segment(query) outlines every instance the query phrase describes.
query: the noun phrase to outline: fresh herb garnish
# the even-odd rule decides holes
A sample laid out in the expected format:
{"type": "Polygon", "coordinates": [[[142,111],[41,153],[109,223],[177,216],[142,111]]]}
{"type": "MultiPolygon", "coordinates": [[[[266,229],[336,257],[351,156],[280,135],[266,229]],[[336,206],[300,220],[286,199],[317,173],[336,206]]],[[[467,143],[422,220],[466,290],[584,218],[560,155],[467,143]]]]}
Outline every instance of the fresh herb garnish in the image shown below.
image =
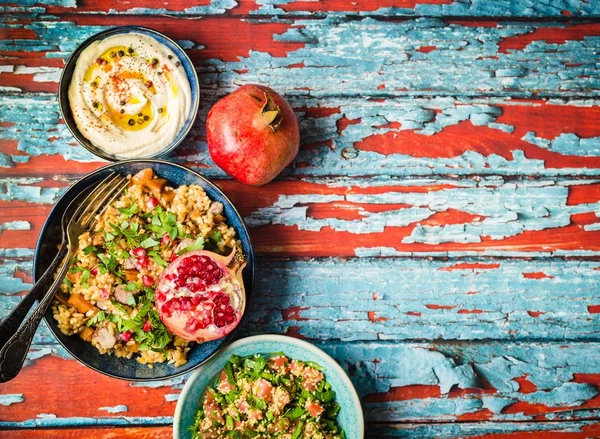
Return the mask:
{"type": "Polygon", "coordinates": [[[205,241],[203,236],[199,236],[193,243],[187,246],[178,252],[178,255],[181,255],[191,251],[200,250],[204,248],[205,241]]]}
{"type": "Polygon", "coordinates": [[[136,203],[132,203],[128,208],[118,208],[119,212],[121,213],[124,218],[131,218],[134,214],[138,212],[138,207],[136,203]]]}
{"type": "Polygon", "coordinates": [[[98,249],[98,248],[92,245],[89,245],[82,250],[85,255],[89,255],[92,253],[96,252],[98,249]]]}
{"type": "Polygon", "coordinates": [[[103,310],[98,311],[91,319],[90,318],[86,324],[88,327],[96,324],[105,320],[106,318],[105,314],[103,310]]]}

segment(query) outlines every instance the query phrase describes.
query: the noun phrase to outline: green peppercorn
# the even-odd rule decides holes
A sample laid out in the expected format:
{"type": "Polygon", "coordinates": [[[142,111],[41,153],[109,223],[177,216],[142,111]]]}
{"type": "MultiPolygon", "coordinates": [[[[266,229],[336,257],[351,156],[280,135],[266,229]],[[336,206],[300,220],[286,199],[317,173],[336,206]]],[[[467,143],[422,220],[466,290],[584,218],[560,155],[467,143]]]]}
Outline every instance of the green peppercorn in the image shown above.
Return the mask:
{"type": "Polygon", "coordinates": [[[122,114],[124,114],[124,109],[121,109],[120,112],[122,114]]]}
{"type": "Polygon", "coordinates": [[[168,59],[170,60],[174,57],[172,55],[168,55],[168,59]]]}
{"type": "Polygon", "coordinates": [[[149,120],[149,116],[148,115],[144,115],[143,117],[144,121],[148,121],[149,120]]]}
{"type": "Polygon", "coordinates": [[[176,68],[177,67],[179,67],[181,63],[178,61],[175,63],[176,68]]]}
{"type": "Polygon", "coordinates": [[[116,53],[112,51],[110,53],[110,57],[113,58],[116,56],[116,53]]]}
{"type": "Polygon", "coordinates": [[[94,82],[91,82],[91,86],[93,87],[97,87],[97,85],[98,85],[96,81],[92,81],[94,82]]]}
{"type": "Polygon", "coordinates": [[[143,116],[143,113],[139,112],[141,113],[138,113],[138,116],[141,117],[143,116]]]}
{"type": "Polygon", "coordinates": [[[162,113],[163,112],[163,108],[159,108],[157,111],[159,112],[157,113],[162,113]]]}
{"type": "Polygon", "coordinates": [[[131,47],[127,49],[127,51],[130,55],[131,54],[134,52],[133,47],[132,49],[131,47]]]}
{"type": "Polygon", "coordinates": [[[125,56],[124,55],[124,51],[123,50],[119,50],[118,52],[118,56],[121,57],[125,56]]]}
{"type": "Polygon", "coordinates": [[[123,106],[127,103],[124,101],[120,101],[120,105],[123,106]]]}
{"type": "Polygon", "coordinates": [[[153,66],[157,65],[159,61],[157,60],[159,59],[153,58],[152,60],[152,64],[153,66]]]}
{"type": "Polygon", "coordinates": [[[135,125],[135,121],[133,119],[129,119],[128,122],[129,125],[131,126],[135,125]]]}

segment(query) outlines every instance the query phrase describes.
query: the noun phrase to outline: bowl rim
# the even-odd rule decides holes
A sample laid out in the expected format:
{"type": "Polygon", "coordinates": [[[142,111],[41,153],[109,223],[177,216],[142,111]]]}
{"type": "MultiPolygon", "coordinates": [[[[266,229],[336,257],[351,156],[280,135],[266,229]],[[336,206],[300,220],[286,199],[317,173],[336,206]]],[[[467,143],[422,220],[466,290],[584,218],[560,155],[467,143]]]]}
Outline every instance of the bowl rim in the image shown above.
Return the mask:
{"type": "MultiPolygon", "coordinates": [[[[79,44],[65,62],[63,69],[60,76],[57,97],[60,114],[67,128],[77,143],[97,157],[112,162],[124,162],[130,160],[152,159],[164,156],[168,154],[178,147],[185,139],[191,130],[197,117],[200,104],[200,87],[199,78],[195,66],[183,48],[173,39],[159,31],[145,26],[131,25],[125,25],[108,28],[92,35],[79,44]],[[113,34],[125,33],[134,30],[140,30],[147,33],[157,35],[167,40],[180,50],[177,54],[181,56],[191,67],[195,81],[195,87],[192,86],[192,82],[188,79],[191,88],[196,91],[197,100],[191,104],[193,109],[188,126],[184,128],[183,134],[179,142],[175,142],[169,147],[157,152],[153,155],[136,158],[119,159],[117,156],[106,153],[99,147],[91,148],[88,143],[93,145],[80,131],[77,127],[75,121],[71,121],[72,117],[67,117],[63,102],[68,106],[69,104],[68,91],[68,85],[65,84],[66,78],[66,73],[71,65],[77,62],[81,54],[89,45],[103,37],[113,34]]],[[[70,106],[68,110],[70,115],[70,106]]]]}
{"type": "MultiPolygon", "coordinates": [[[[256,267],[254,249],[252,241],[246,225],[238,210],[228,197],[216,185],[196,171],[180,164],[160,159],[152,158],[143,158],[141,159],[130,159],[107,164],[87,174],[79,179],[68,188],[56,202],[51,210],[48,214],[41,229],[36,243],[33,262],[33,278],[35,283],[38,277],[36,274],[38,270],[40,250],[43,244],[43,237],[49,225],[48,219],[57,210],[60,200],[79,183],[88,178],[110,168],[131,163],[147,162],[152,163],[158,163],[176,167],[192,174],[206,183],[221,194],[223,197],[232,207],[239,219],[242,229],[248,238],[249,248],[249,255],[252,261],[250,274],[252,282],[248,291],[246,289],[246,296],[252,297],[255,287],[256,282],[255,275],[256,267]]],[[[62,347],[79,363],[95,371],[112,378],[133,382],[140,382],[161,381],[180,376],[193,371],[204,364],[209,361],[221,351],[231,344],[231,341],[223,343],[211,354],[205,359],[189,369],[180,371],[163,377],[149,378],[132,378],[119,376],[109,372],[102,370],[83,361],[68,348],[56,335],[48,318],[48,313],[44,313],[44,319],[52,334],[62,347]]],[[[239,324],[231,333],[226,336],[231,338],[240,328],[244,319],[247,315],[247,311],[248,307],[246,307],[239,324]]]]}
{"type": "MultiPolygon", "coordinates": [[[[353,384],[347,374],[342,368],[337,361],[328,354],[316,346],[306,341],[294,337],[277,334],[260,334],[239,339],[228,345],[218,352],[218,355],[224,355],[238,347],[262,341],[274,341],[294,345],[303,349],[311,351],[312,353],[322,357],[331,362],[331,367],[334,373],[338,376],[349,391],[355,407],[358,407],[356,420],[359,426],[358,430],[360,439],[364,438],[364,416],[360,399],[353,384]]],[[[173,418],[173,439],[180,439],[181,431],[179,430],[178,421],[181,417],[185,400],[187,399],[192,387],[192,383],[202,374],[203,370],[215,357],[213,356],[210,360],[205,362],[194,371],[187,380],[179,396],[173,418]]]]}

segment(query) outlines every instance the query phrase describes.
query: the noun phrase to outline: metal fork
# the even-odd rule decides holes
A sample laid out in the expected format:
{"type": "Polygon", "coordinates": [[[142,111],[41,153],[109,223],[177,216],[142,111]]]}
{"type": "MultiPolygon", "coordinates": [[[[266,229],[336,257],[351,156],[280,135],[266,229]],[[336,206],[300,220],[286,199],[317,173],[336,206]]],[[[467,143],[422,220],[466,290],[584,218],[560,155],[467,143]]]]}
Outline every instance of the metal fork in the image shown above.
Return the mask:
{"type": "MultiPolygon", "coordinates": [[[[0,351],[0,382],[6,382],[14,378],[22,368],[27,353],[40,322],[50,306],[56,292],[59,288],[70,266],[70,262],[78,249],[78,239],[81,234],[94,228],[98,218],[120,194],[128,183],[127,179],[113,172],[106,178],[83,200],[78,197],[71,202],[63,214],[61,221],[61,225],[67,244],[62,246],[66,250],[59,253],[49,268],[36,285],[41,284],[41,289],[53,274],[61,260],[65,261],[51,286],[27,321],[10,336],[0,351]],[[72,217],[68,214],[74,210],[72,217]],[[60,257],[61,253],[67,257],[60,257]],[[49,271],[50,275],[46,276],[49,271]],[[45,279],[44,283],[40,282],[45,279]]],[[[37,297],[33,297],[29,302],[33,303],[37,297]]],[[[13,325],[17,318],[12,320],[13,325]]]]}

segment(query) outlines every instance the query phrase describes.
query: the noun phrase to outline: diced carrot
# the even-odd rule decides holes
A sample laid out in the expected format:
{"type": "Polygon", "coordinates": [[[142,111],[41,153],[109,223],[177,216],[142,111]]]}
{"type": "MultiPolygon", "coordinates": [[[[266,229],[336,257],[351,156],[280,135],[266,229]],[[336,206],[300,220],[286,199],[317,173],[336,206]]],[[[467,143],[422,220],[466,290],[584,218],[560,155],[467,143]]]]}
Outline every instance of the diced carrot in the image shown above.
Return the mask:
{"type": "Polygon", "coordinates": [[[169,203],[172,202],[175,196],[175,192],[172,190],[166,190],[162,192],[162,196],[165,202],[169,203]]]}
{"type": "Polygon", "coordinates": [[[140,184],[145,184],[153,178],[154,174],[153,170],[150,168],[145,168],[133,176],[132,179],[135,183],[140,184]]]}
{"type": "Polygon", "coordinates": [[[133,269],[125,269],[124,272],[125,276],[128,281],[137,281],[139,272],[137,270],[133,269]]]}
{"type": "Polygon", "coordinates": [[[85,327],[80,333],[79,335],[83,340],[88,342],[91,341],[94,331],[94,329],[90,327],[85,327]]]}
{"type": "Polygon", "coordinates": [[[85,299],[82,294],[71,294],[68,300],[68,304],[74,306],[79,312],[84,313],[90,310],[94,310],[94,306],[85,299]]]}
{"type": "Polygon", "coordinates": [[[73,283],[77,283],[81,277],[82,275],[81,271],[73,272],[68,271],[66,277],[73,283]]]}
{"type": "Polygon", "coordinates": [[[156,197],[160,196],[163,190],[167,183],[167,180],[163,178],[154,178],[146,182],[146,186],[156,197]]]}
{"type": "Polygon", "coordinates": [[[128,346],[131,351],[135,353],[138,352],[139,349],[137,348],[139,347],[138,343],[135,343],[133,344],[129,346],[128,346]]]}

